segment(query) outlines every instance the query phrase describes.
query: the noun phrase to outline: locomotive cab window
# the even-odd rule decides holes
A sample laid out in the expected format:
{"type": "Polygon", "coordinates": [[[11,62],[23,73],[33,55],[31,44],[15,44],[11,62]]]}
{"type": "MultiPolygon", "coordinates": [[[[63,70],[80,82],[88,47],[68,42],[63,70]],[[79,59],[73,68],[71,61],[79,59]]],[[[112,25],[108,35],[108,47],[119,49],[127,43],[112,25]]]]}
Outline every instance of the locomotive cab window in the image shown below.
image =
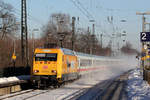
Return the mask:
{"type": "Polygon", "coordinates": [[[36,54],[35,57],[35,61],[57,61],[57,54],[55,53],[48,53],[46,54],[36,54]]]}

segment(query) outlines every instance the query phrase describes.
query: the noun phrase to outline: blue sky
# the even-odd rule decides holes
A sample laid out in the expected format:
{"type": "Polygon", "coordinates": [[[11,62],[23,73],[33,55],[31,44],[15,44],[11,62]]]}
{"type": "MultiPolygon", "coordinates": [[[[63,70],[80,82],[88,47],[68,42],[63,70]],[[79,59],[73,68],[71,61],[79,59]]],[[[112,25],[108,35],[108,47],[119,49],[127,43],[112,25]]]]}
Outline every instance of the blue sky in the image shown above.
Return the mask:
{"type": "MultiPolygon", "coordinates": [[[[97,25],[96,30],[96,34],[102,33],[102,30],[106,31],[107,34],[111,35],[113,31],[112,30],[112,25],[108,23],[107,18],[109,16],[113,16],[113,22],[115,27],[117,27],[119,33],[125,30],[127,33],[127,38],[126,36],[127,41],[130,41],[136,48],[140,48],[139,33],[140,35],[142,19],[141,16],[137,16],[136,13],[137,11],[141,12],[150,11],[150,0],[79,0],[85,9],[93,15],[95,22],[97,25]],[[124,19],[128,22],[123,23],[119,21],[123,19],[124,19]]],[[[78,26],[86,28],[90,25],[91,28],[92,24],[87,18],[71,1],[72,0],[27,0],[28,8],[28,12],[30,16],[29,20],[28,21],[29,25],[29,29],[31,30],[35,28],[40,28],[45,24],[46,24],[48,20],[50,15],[53,13],[65,13],[70,14],[70,16],[80,17],[80,22],[78,26]]],[[[20,19],[20,6],[21,0],[3,0],[8,3],[9,3],[14,6],[16,13],[17,18],[18,16],[18,22],[20,19]]],[[[110,39],[105,36],[103,40],[107,43],[110,39]]],[[[149,17],[147,15],[147,21],[149,21],[149,17]]],[[[121,40],[120,39],[120,44],[123,44],[121,40]]]]}

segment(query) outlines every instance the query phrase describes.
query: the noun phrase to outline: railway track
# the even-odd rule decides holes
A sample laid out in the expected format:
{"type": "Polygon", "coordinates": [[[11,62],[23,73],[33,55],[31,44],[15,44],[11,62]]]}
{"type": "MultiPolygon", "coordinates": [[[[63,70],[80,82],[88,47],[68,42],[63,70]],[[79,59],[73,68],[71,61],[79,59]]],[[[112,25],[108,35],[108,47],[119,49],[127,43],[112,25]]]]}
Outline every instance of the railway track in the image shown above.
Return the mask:
{"type": "Polygon", "coordinates": [[[75,100],[82,95],[87,92],[87,88],[83,88],[83,89],[78,90],[75,92],[65,97],[58,98],[58,100],[75,100]]]}
{"type": "Polygon", "coordinates": [[[62,88],[66,85],[74,81],[75,80],[67,82],[64,84],[63,83],[60,87],[56,86],[58,87],[51,86],[44,90],[42,89],[32,89],[24,90],[20,92],[13,93],[8,95],[1,96],[0,99],[0,100],[11,99],[11,98],[16,97],[17,99],[17,96],[21,97],[21,100],[25,100],[32,99],[32,98],[45,93],[49,92],[58,88],[62,88]],[[25,95],[27,96],[24,96],[25,95]]]}
{"type": "Polygon", "coordinates": [[[104,81],[102,85],[101,83],[95,85],[93,88],[82,88],[66,96],[67,95],[63,95],[56,99],[59,100],[91,100],[97,96],[99,96],[97,94],[101,92],[103,89],[101,88],[106,88],[110,86],[111,86],[113,80],[109,81],[111,80],[107,81],[104,81]]]}
{"type": "Polygon", "coordinates": [[[125,81],[126,81],[128,77],[128,73],[126,73],[122,75],[113,82],[113,84],[112,84],[108,87],[107,88],[105,91],[96,98],[95,99],[95,100],[99,99],[104,100],[127,100],[127,98],[125,90],[125,83],[126,85],[125,81]]]}
{"type": "Polygon", "coordinates": [[[43,91],[39,90],[41,91],[34,91],[35,94],[32,95],[24,98],[21,100],[25,100],[30,99],[34,97],[45,93],[50,92],[50,90],[44,90],[46,91],[41,90],[43,91]],[[36,92],[38,93],[35,93],[36,92]]]}
{"type": "Polygon", "coordinates": [[[0,100],[2,100],[14,97],[20,95],[25,94],[31,92],[35,91],[33,90],[35,89],[30,89],[28,90],[27,90],[15,93],[9,95],[5,95],[0,97],[0,100]]]}
{"type": "Polygon", "coordinates": [[[23,91],[9,95],[7,96],[8,95],[0,97],[0,100],[11,99],[11,98],[19,96],[20,98],[22,96],[24,97],[21,98],[21,100],[26,100],[39,95],[46,93],[51,91],[52,89],[45,90],[41,90],[35,89],[37,90],[33,89],[28,90],[24,91],[23,91]],[[25,96],[22,95],[26,95],[27,96],[25,96]]]}
{"type": "Polygon", "coordinates": [[[65,98],[62,100],[127,100],[127,97],[124,89],[125,87],[126,82],[125,81],[127,80],[129,72],[127,72],[122,75],[116,78],[102,82],[97,84],[93,87],[87,90],[82,92],[83,93],[79,93],[80,95],[80,96],[72,94],[73,96],[72,95],[71,99],[65,98]]]}
{"type": "Polygon", "coordinates": [[[23,96],[21,100],[26,100],[39,95],[49,92],[52,90],[57,89],[53,87],[50,87],[46,90],[34,89],[30,89],[19,92],[14,93],[7,95],[5,95],[0,97],[0,100],[11,99],[11,98],[19,96],[19,97],[23,96]],[[25,95],[27,96],[24,96],[25,95]]]}
{"type": "MultiPolygon", "coordinates": [[[[73,93],[67,95],[65,94],[66,95],[62,95],[56,99],[59,100],[127,100],[126,95],[125,91],[124,93],[124,89],[126,82],[125,84],[126,79],[127,81],[128,75],[129,72],[128,72],[116,78],[114,78],[110,80],[106,80],[102,82],[95,85],[94,87],[90,88],[82,88],[73,92],[73,93]]],[[[30,100],[37,96],[47,93],[51,92],[53,90],[57,88],[49,88],[46,90],[41,90],[35,89],[37,90],[32,89],[24,91],[23,91],[6,96],[0,97],[0,100],[2,100],[6,99],[11,100],[11,98],[16,97],[20,98],[22,100],[26,100],[30,99],[30,100]]],[[[63,90],[63,85],[62,88],[63,90]]]]}

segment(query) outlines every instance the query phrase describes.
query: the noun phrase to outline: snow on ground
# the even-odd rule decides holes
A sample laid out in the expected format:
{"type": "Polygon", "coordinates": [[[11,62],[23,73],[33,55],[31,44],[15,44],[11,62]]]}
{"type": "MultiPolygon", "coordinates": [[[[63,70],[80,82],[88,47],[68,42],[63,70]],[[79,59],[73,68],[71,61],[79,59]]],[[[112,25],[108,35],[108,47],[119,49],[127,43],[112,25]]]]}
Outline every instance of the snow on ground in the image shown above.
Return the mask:
{"type": "Polygon", "coordinates": [[[130,100],[150,100],[150,85],[145,81],[143,81],[143,77],[141,76],[143,76],[140,70],[141,69],[136,69],[132,71],[131,71],[129,76],[128,78],[127,85],[127,89],[126,89],[129,99],[130,100]]]}
{"type": "MultiPolygon", "coordinates": [[[[115,65],[107,64],[98,66],[101,68],[95,72],[91,72],[90,74],[87,74],[81,77],[80,79],[66,85],[62,87],[57,89],[51,90],[50,91],[40,95],[38,95],[27,100],[61,100],[70,95],[82,89],[87,89],[92,87],[98,83],[100,82],[104,82],[106,80],[112,79],[117,76],[118,76],[123,73],[131,69],[134,69],[137,63],[133,63],[135,64],[132,63],[137,61],[133,61],[132,62],[131,57],[126,57],[128,58],[121,63],[116,63],[115,65]]],[[[34,93],[27,93],[29,94],[21,95],[14,97],[6,99],[7,100],[22,100],[33,94],[36,94],[34,93]]],[[[36,92],[38,92],[37,90],[36,92]]]]}
{"type": "Polygon", "coordinates": [[[83,76],[78,80],[74,82],[64,86],[64,87],[54,90],[51,91],[47,93],[40,95],[39,95],[35,97],[30,99],[31,100],[42,100],[40,99],[47,100],[61,100],[68,96],[69,95],[70,95],[81,89],[86,88],[90,88],[94,86],[95,85],[100,82],[104,82],[106,80],[112,79],[117,76],[118,76],[123,73],[131,69],[134,69],[135,67],[135,65],[133,65],[133,61],[130,60],[132,63],[129,64],[129,60],[127,63],[120,64],[116,63],[118,64],[111,66],[113,65],[100,65],[101,69],[100,69],[96,72],[92,72],[89,74],[87,74],[83,76]]]}

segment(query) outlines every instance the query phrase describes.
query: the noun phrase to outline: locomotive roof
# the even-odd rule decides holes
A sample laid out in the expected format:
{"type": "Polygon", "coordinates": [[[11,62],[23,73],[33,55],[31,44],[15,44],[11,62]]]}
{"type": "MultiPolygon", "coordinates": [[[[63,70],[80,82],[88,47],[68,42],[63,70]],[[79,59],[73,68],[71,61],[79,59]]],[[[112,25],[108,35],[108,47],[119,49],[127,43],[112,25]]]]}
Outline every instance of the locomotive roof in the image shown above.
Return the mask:
{"type": "Polygon", "coordinates": [[[75,52],[69,49],[63,48],[60,49],[62,50],[64,54],[69,55],[73,55],[74,57],[75,53],[75,52]]]}
{"type": "Polygon", "coordinates": [[[64,54],[66,55],[70,55],[74,56],[77,55],[75,56],[80,56],[84,57],[82,56],[87,57],[97,58],[108,59],[118,59],[114,57],[100,56],[89,54],[78,52],[73,51],[69,49],[63,48],[38,48],[41,49],[61,49],[64,54]]]}

